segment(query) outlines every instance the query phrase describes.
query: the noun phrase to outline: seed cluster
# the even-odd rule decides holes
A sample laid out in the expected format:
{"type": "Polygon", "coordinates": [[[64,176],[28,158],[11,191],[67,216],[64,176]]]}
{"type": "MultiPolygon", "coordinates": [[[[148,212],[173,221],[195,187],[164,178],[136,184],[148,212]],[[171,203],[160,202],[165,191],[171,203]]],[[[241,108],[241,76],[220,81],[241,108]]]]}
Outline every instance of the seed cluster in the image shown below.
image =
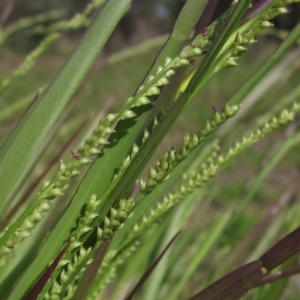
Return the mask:
{"type": "Polygon", "coordinates": [[[168,178],[169,175],[175,166],[188,156],[191,151],[198,146],[214,131],[222,124],[227,120],[235,115],[238,109],[238,106],[234,106],[230,107],[227,103],[223,111],[215,111],[214,115],[212,120],[206,122],[206,124],[203,128],[198,135],[194,134],[185,134],[183,141],[182,146],[176,150],[174,149],[165,153],[164,157],[158,161],[154,167],[150,168],[148,178],[146,181],[140,180],[140,187],[141,193],[145,195],[149,193],[159,184],[168,178]]]}
{"type": "MultiPolygon", "coordinates": [[[[3,247],[1,247],[0,252],[0,267],[6,264],[9,259],[13,257],[13,250],[16,245],[25,239],[32,235],[32,231],[36,225],[38,221],[44,218],[44,213],[51,208],[51,204],[47,200],[43,200],[39,204],[30,215],[26,218],[22,224],[14,233],[10,235],[3,247]]],[[[7,233],[8,229],[3,233],[3,237],[7,233]]]]}
{"type": "Polygon", "coordinates": [[[259,140],[279,127],[293,121],[295,114],[300,112],[300,104],[295,102],[289,110],[285,109],[276,117],[272,117],[270,121],[266,123],[249,135],[245,137],[239,142],[236,143],[234,147],[230,148],[224,156],[220,155],[219,151],[220,151],[218,144],[215,144],[213,150],[203,163],[196,168],[183,175],[182,182],[178,188],[173,192],[164,197],[162,201],[157,204],[155,208],[151,209],[148,215],[144,216],[140,224],[135,224],[132,231],[129,235],[129,238],[134,240],[137,237],[160,218],[166,212],[175,205],[184,199],[196,189],[201,187],[208,182],[214,177],[219,169],[226,164],[233,158],[239,154],[259,140]]]}
{"type": "Polygon", "coordinates": [[[118,209],[112,208],[110,209],[110,213],[109,217],[104,217],[103,227],[98,227],[97,233],[98,239],[103,241],[112,238],[112,236],[117,229],[121,227],[125,220],[129,217],[130,211],[134,203],[132,198],[128,199],[119,200],[118,209]]]}
{"type": "Polygon", "coordinates": [[[84,215],[79,219],[76,230],[71,233],[71,242],[63,258],[60,262],[57,268],[58,270],[63,268],[59,275],[58,280],[55,280],[45,298],[46,299],[60,299],[61,295],[67,292],[68,295],[73,295],[76,289],[76,282],[88,264],[92,262],[91,257],[92,251],[101,245],[103,241],[111,238],[116,230],[121,227],[123,223],[128,217],[129,212],[133,204],[133,199],[126,199],[119,201],[118,208],[111,208],[109,216],[104,217],[103,227],[97,227],[97,233],[98,241],[94,248],[90,247],[86,249],[80,241],[81,237],[86,233],[92,230],[91,223],[95,220],[98,215],[97,212],[101,203],[101,200],[96,200],[96,195],[93,195],[90,200],[85,210],[84,215]]]}
{"type": "Polygon", "coordinates": [[[175,69],[182,67],[189,66],[194,63],[191,59],[195,57],[200,56],[206,53],[206,49],[211,45],[212,41],[217,35],[221,29],[225,21],[233,10],[234,6],[233,6],[219,18],[214,22],[204,31],[200,34],[196,36],[190,44],[183,48],[179,55],[174,58],[166,57],[165,61],[163,66],[159,66],[157,67],[155,75],[150,75],[147,80],[145,84],[140,86],[135,96],[128,99],[127,102],[126,109],[128,109],[152,103],[157,97],[161,92],[163,87],[169,83],[169,78],[175,74],[175,69]]]}
{"type": "MultiPolygon", "coordinates": [[[[89,226],[94,219],[98,216],[97,212],[101,203],[101,200],[97,200],[95,195],[93,195],[90,200],[84,212],[84,216],[79,219],[76,230],[72,232],[71,238],[71,242],[66,252],[63,257],[60,261],[58,265],[57,270],[63,268],[60,273],[57,280],[54,280],[53,284],[49,290],[45,295],[44,299],[61,299],[61,295],[65,293],[66,289],[68,290],[68,295],[72,294],[72,291],[75,291],[75,286],[72,280],[77,280],[84,270],[87,265],[91,262],[89,255],[91,252],[92,248],[90,247],[86,249],[80,241],[80,238],[86,233],[93,229],[89,226]],[[80,269],[80,273],[75,272],[80,269]],[[74,274],[78,274],[75,277],[74,274]]],[[[53,276],[57,276],[54,272],[53,276]]]]}
{"type": "Polygon", "coordinates": [[[46,181],[42,189],[39,193],[36,201],[36,205],[17,229],[7,238],[7,242],[5,244],[0,250],[0,265],[6,264],[8,258],[12,256],[12,251],[17,244],[26,238],[30,236],[32,231],[40,220],[44,218],[44,213],[52,208],[50,201],[59,196],[63,195],[63,191],[69,186],[69,182],[71,178],[76,176],[80,173],[78,169],[82,166],[91,162],[91,156],[100,153],[99,147],[108,143],[106,137],[115,131],[109,126],[115,119],[115,114],[110,114],[98,122],[98,126],[92,134],[92,136],[85,141],[84,146],[78,149],[78,154],[69,160],[70,161],[66,164],[61,160],[57,174],[52,182],[46,181]]]}
{"type": "Polygon", "coordinates": [[[263,14],[259,21],[250,28],[245,34],[237,33],[236,37],[235,42],[230,52],[223,61],[217,68],[216,71],[217,71],[223,67],[233,67],[238,66],[237,61],[239,58],[247,49],[245,46],[252,44],[256,42],[255,36],[257,36],[261,30],[274,26],[270,21],[279,15],[289,13],[289,9],[284,6],[288,4],[294,2],[299,2],[299,0],[295,1],[285,0],[280,0],[275,3],[265,14],[263,14]]]}
{"type": "Polygon", "coordinates": [[[184,199],[196,189],[201,187],[208,182],[215,176],[217,171],[235,157],[241,153],[246,149],[279,127],[293,121],[295,114],[300,113],[300,103],[294,103],[290,109],[284,109],[277,117],[273,116],[270,120],[254,131],[254,132],[243,138],[227,151],[226,155],[221,155],[219,152],[219,147],[215,145],[215,148],[205,162],[200,165],[199,168],[193,170],[183,175],[182,182],[176,190],[163,198],[162,202],[158,203],[155,208],[150,211],[149,215],[144,217],[140,225],[135,225],[131,234],[133,236],[137,236],[145,230],[145,228],[153,224],[161,216],[172,207],[184,199]]]}
{"type": "Polygon", "coordinates": [[[68,298],[73,296],[76,290],[76,285],[72,281],[70,284],[70,277],[76,272],[74,271],[80,270],[80,272],[74,277],[74,281],[77,281],[80,276],[84,271],[88,264],[92,263],[92,260],[90,258],[86,263],[86,258],[89,257],[90,251],[91,253],[91,248],[86,249],[82,246],[80,246],[79,251],[75,252],[72,258],[72,263],[68,262],[65,267],[61,272],[59,276],[59,281],[57,280],[54,281],[49,291],[45,295],[43,299],[50,300],[55,300],[62,299],[62,295],[64,295],[63,299],[68,298]]]}

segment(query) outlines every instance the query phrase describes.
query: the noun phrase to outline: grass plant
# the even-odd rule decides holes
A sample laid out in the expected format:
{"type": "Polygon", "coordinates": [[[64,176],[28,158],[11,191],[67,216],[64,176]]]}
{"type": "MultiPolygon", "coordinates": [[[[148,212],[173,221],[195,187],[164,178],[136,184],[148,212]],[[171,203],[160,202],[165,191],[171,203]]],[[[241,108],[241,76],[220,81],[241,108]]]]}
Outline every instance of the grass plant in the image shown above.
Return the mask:
{"type": "Polygon", "coordinates": [[[218,1],[186,0],[169,36],[155,38],[112,55],[98,68],[91,70],[118,23],[131,7],[131,0],[92,0],[83,11],[66,21],[61,10],[23,19],[1,29],[0,44],[5,50],[16,32],[25,30],[30,34],[44,35],[41,42],[10,75],[1,78],[0,91],[2,99],[0,119],[3,125],[0,153],[0,269],[0,299],[171,299],[229,300],[242,299],[296,299],[300,293],[293,281],[294,275],[300,273],[299,256],[300,244],[298,174],[293,175],[299,162],[299,76],[298,47],[300,24],[282,38],[275,50],[256,42],[264,43],[264,31],[270,33],[276,16],[290,13],[287,5],[300,1],[286,0],[260,1],[254,5],[251,0],[232,1],[231,5],[219,18],[210,20],[218,1]],[[86,27],[86,31],[76,47],[53,78],[37,91],[35,86],[27,95],[17,96],[16,88],[26,76],[34,76],[34,70],[46,51],[69,32],[86,27]],[[195,118],[188,126],[194,130],[181,135],[181,142],[173,142],[169,137],[177,121],[195,118]],[[243,57],[249,55],[264,56],[264,47],[273,52],[260,63],[250,67],[243,57]],[[112,105],[105,87],[113,85],[115,100],[112,105]],[[217,84],[217,99],[212,100],[206,95],[217,84]],[[119,82],[113,78],[113,67],[122,74],[119,82]],[[227,82],[228,98],[219,92],[227,82]],[[18,120],[11,130],[7,125],[11,120],[18,120]]]}

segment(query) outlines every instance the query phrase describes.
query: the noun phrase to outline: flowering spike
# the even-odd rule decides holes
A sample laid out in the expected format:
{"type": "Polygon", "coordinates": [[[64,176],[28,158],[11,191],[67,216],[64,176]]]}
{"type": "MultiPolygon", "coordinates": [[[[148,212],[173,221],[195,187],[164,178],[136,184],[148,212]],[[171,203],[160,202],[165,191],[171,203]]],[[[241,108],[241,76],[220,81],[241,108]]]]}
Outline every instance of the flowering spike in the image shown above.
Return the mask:
{"type": "Polygon", "coordinates": [[[77,170],[73,170],[71,174],[69,175],[72,177],[74,177],[80,174],[81,173],[77,170]]]}
{"type": "Polygon", "coordinates": [[[184,136],[183,141],[183,145],[186,146],[189,144],[190,140],[190,136],[187,132],[184,136]]]}
{"type": "Polygon", "coordinates": [[[78,231],[80,235],[81,236],[88,232],[92,230],[92,228],[87,226],[82,228],[78,231]]]}
{"type": "Polygon", "coordinates": [[[163,67],[159,66],[157,69],[156,75],[157,74],[158,75],[163,69],[163,67]]]}
{"type": "Polygon", "coordinates": [[[115,208],[111,207],[110,212],[110,214],[111,218],[115,219],[117,215],[118,212],[115,208]]]}
{"type": "Polygon", "coordinates": [[[143,137],[142,142],[143,143],[148,139],[150,135],[149,131],[145,129],[143,137]]]}
{"type": "Polygon", "coordinates": [[[65,270],[62,270],[61,274],[60,275],[60,281],[63,283],[67,281],[69,277],[67,275],[65,270]]]}
{"type": "Polygon", "coordinates": [[[88,164],[92,162],[89,158],[85,157],[83,158],[82,158],[78,161],[81,166],[88,164]]]}
{"type": "Polygon", "coordinates": [[[168,84],[169,84],[169,80],[165,77],[162,77],[159,81],[158,79],[157,86],[164,86],[168,84]]]}
{"type": "Polygon", "coordinates": [[[175,73],[176,72],[172,69],[171,69],[167,71],[165,75],[167,76],[165,77],[170,77],[174,75],[175,73]]]}
{"type": "Polygon", "coordinates": [[[134,143],[131,154],[131,159],[135,157],[139,150],[139,149],[138,145],[134,143]]]}
{"type": "Polygon", "coordinates": [[[169,65],[172,61],[173,60],[169,57],[166,57],[165,60],[164,66],[165,66],[169,65]]]}
{"type": "Polygon", "coordinates": [[[135,117],[137,115],[131,110],[126,110],[122,115],[120,118],[120,120],[123,120],[135,117]]]}
{"type": "Polygon", "coordinates": [[[157,174],[156,170],[155,169],[151,167],[149,173],[149,178],[153,180],[156,178],[157,174]]]}
{"type": "Polygon", "coordinates": [[[220,113],[219,112],[215,112],[214,116],[214,120],[216,123],[216,124],[220,123],[221,119],[220,113]]]}
{"type": "Polygon", "coordinates": [[[147,104],[151,103],[150,99],[145,96],[143,96],[139,98],[138,99],[135,105],[135,106],[139,107],[138,106],[148,105],[147,104]]]}
{"type": "Polygon", "coordinates": [[[145,95],[148,96],[155,96],[160,94],[160,91],[158,87],[154,86],[152,86],[152,87],[148,89],[145,95]]]}
{"type": "Polygon", "coordinates": [[[128,217],[127,213],[124,211],[118,211],[117,219],[122,222],[123,221],[127,219],[128,217]]]}
{"type": "Polygon", "coordinates": [[[103,231],[103,238],[106,239],[110,239],[112,237],[113,233],[113,231],[109,228],[105,228],[103,231]]]}
{"type": "Polygon", "coordinates": [[[60,162],[59,169],[60,173],[64,173],[66,169],[66,164],[62,161],[64,160],[60,160],[60,162]]]}
{"type": "Polygon", "coordinates": [[[99,226],[97,229],[97,238],[101,240],[102,240],[103,236],[103,228],[102,230],[99,226]]]}
{"type": "Polygon", "coordinates": [[[106,216],[105,215],[104,222],[104,227],[107,228],[110,226],[110,221],[108,217],[106,216]]]}
{"type": "Polygon", "coordinates": [[[159,124],[159,122],[157,118],[155,116],[154,120],[153,129],[155,129],[159,124]]]}
{"type": "Polygon", "coordinates": [[[89,155],[98,155],[101,151],[99,149],[95,148],[90,148],[88,151],[89,155]]]}
{"type": "Polygon", "coordinates": [[[120,171],[123,171],[124,170],[129,166],[131,159],[130,155],[129,155],[123,160],[122,165],[120,168],[120,171]]]}
{"type": "Polygon", "coordinates": [[[176,62],[175,67],[179,67],[188,66],[190,65],[190,61],[189,60],[185,58],[182,58],[180,59],[176,62]]]}
{"type": "Polygon", "coordinates": [[[205,130],[206,134],[210,133],[211,129],[211,126],[209,121],[206,122],[205,130]]]}
{"type": "Polygon", "coordinates": [[[81,246],[82,244],[82,243],[78,241],[75,241],[71,243],[68,249],[69,250],[71,251],[81,246]]]}
{"type": "Polygon", "coordinates": [[[156,76],[150,75],[148,79],[148,83],[152,81],[155,77],[156,76]]]}
{"type": "Polygon", "coordinates": [[[147,182],[143,181],[143,179],[140,179],[140,189],[142,193],[146,190],[146,183],[147,182]]]}
{"type": "Polygon", "coordinates": [[[236,57],[229,57],[224,63],[224,65],[223,63],[224,67],[234,67],[238,66],[237,62],[236,61],[236,57]]]}
{"type": "Polygon", "coordinates": [[[141,92],[144,88],[144,85],[142,85],[138,88],[137,92],[141,92]]]}
{"type": "Polygon", "coordinates": [[[275,25],[268,21],[264,21],[262,22],[261,22],[260,26],[263,28],[267,28],[272,27],[275,25]]]}
{"type": "Polygon", "coordinates": [[[236,36],[236,39],[235,40],[238,45],[242,44],[243,42],[243,37],[241,33],[239,31],[236,36]]]}
{"type": "Polygon", "coordinates": [[[39,212],[42,212],[50,210],[52,206],[49,202],[45,200],[46,201],[44,201],[38,206],[36,210],[39,212]]]}
{"type": "Polygon", "coordinates": [[[192,134],[190,143],[189,144],[192,148],[196,147],[198,144],[199,140],[197,135],[196,134],[192,134]]]}

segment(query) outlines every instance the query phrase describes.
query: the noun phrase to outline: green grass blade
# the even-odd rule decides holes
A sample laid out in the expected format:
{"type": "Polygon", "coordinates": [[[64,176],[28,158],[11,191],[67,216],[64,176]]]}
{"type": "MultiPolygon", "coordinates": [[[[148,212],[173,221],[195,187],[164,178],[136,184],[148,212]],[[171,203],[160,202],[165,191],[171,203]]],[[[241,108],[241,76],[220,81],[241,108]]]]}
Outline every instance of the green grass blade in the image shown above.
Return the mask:
{"type": "Polygon", "coordinates": [[[19,99],[15,102],[2,109],[0,113],[0,122],[2,122],[13,116],[17,113],[24,110],[32,101],[36,98],[39,93],[40,92],[31,92],[30,94],[26,95],[19,99]]]}
{"type": "Polygon", "coordinates": [[[156,60],[153,66],[152,70],[156,70],[157,66],[163,65],[165,57],[169,57],[173,58],[179,53],[179,48],[182,44],[187,38],[196,25],[208,1],[209,0],[191,0],[187,1],[180,14],[175,24],[172,32],[165,46],[162,50],[159,56],[156,60]]]}
{"type": "MultiPolygon", "coordinates": [[[[75,224],[75,219],[79,214],[81,208],[87,200],[91,196],[90,192],[100,195],[103,193],[110,182],[115,168],[119,166],[124,157],[130,148],[147,116],[148,108],[138,108],[139,120],[127,120],[123,121],[118,129],[123,129],[111,138],[111,145],[104,150],[104,155],[95,162],[87,175],[76,196],[73,200],[67,211],[54,230],[40,252],[36,259],[20,281],[18,286],[11,295],[9,299],[16,299],[23,295],[30,287],[34,279],[39,277],[45,268],[48,260],[52,260],[62,247],[69,234],[70,230],[75,224]],[[118,147],[112,147],[118,139],[118,147]]],[[[182,40],[176,42],[169,48],[168,53],[172,56],[180,50],[182,40]]],[[[192,30],[195,24],[187,28],[182,19],[181,22],[183,23],[181,29],[184,28],[187,34],[192,30]]]]}
{"type": "Polygon", "coordinates": [[[38,99],[29,110],[0,149],[0,210],[3,211],[12,192],[17,189],[19,184],[34,158],[38,153],[40,147],[43,141],[77,89],[105,43],[118,22],[128,8],[131,1],[127,0],[120,1],[112,0],[107,5],[98,18],[94,22],[73,54],[57,75],[38,99]]]}
{"type": "Polygon", "coordinates": [[[251,4],[251,0],[246,0],[244,1],[239,1],[229,18],[227,22],[224,26],[223,32],[219,36],[212,47],[206,60],[203,61],[203,63],[196,72],[194,77],[191,81],[187,88],[187,91],[192,93],[192,99],[196,96],[202,88],[203,84],[206,80],[203,80],[214,63],[217,57],[221,51],[223,47],[231,35],[235,30],[240,20],[244,14],[251,4]]]}
{"type": "Polygon", "coordinates": [[[178,296],[199,266],[199,263],[204,259],[211,249],[218,241],[225,228],[225,224],[230,220],[232,212],[228,211],[223,213],[221,217],[213,224],[211,228],[206,234],[206,238],[200,240],[198,245],[199,249],[197,253],[192,259],[192,260],[184,271],[182,275],[180,280],[173,289],[171,294],[168,295],[168,299],[173,300],[178,299],[178,296]],[[206,243],[201,243],[204,239],[206,243]]]}
{"type": "MultiPolygon", "coordinates": [[[[54,81],[46,90],[39,100],[31,109],[27,115],[21,122],[7,142],[1,150],[0,173],[0,186],[4,185],[0,192],[1,199],[6,199],[15,187],[15,183],[20,180],[30,158],[34,155],[45,136],[77,88],[116,25],[128,8],[130,4],[131,0],[111,0],[104,9],[100,15],[95,21],[74,53],[68,62],[62,69],[54,81]],[[32,136],[38,136],[33,142],[32,136]],[[20,149],[24,150],[20,156],[20,149]],[[5,181],[1,179],[5,177],[5,181]]],[[[47,261],[43,258],[44,263],[40,264],[38,268],[29,268],[31,272],[27,273],[20,281],[17,288],[10,294],[10,299],[21,299],[46,267],[47,261]]],[[[59,248],[52,248],[51,255],[52,259],[58,253],[59,248]]],[[[2,201],[1,208],[6,204],[2,201]]],[[[55,238],[59,239],[60,235],[55,238]]],[[[60,242],[65,238],[63,237],[60,242]]]]}

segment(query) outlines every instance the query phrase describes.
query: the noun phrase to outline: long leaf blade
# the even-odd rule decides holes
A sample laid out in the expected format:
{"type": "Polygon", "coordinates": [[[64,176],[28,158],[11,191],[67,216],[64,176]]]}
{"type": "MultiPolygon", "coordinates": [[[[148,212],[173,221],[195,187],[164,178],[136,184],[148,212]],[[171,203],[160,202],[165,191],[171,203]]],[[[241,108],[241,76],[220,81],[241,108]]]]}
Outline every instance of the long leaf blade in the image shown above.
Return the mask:
{"type": "Polygon", "coordinates": [[[119,20],[128,8],[131,0],[114,1],[109,2],[105,9],[92,25],[85,35],[83,39],[68,61],[62,68],[38,99],[32,106],[25,115],[0,149],[0,212],[8,205],[9,198],[18,187],[27,170],[28,170],[39,150],[43,141],[79,86],[119,20]]]}
{"type": "MultiPolygon", "coordinates": [[[[65,88],[69,89],[64,94],[64,101],[67,102],[74,92],[88,70],[89,67],[108,38],[113,29],[129,7],[131,0],[111,0],[104,9],[98,18],[96,19],[91,28],[87,33],[84,40],[77,49],[67,65],[59,74],[57,79],[62,77],[67,81],[68,85],[64,82],[60,88],[65,88]],[[82,64],[77,65],[78,60],[82,60],[82,64]],[[72,78],[73,75],[77,78],[72,78]]],[[[22,278],[8,299],[21,299],[30,288],[36,279],[38,278],[45,268],[45,263],[48,259],[42,258],[43,263],[38,262],[39,267],[30,268],[22,278]]],[[[10,150],[8,154],[10,158],[9,163],[5,162],[7,168],[9,164],[15,165],[14,156],[20,149],[15,149],[22,141],[31,146],[31,142],[26,141],[28,134],[20,127],[10,139],[10,143],[16,139],[12,154],[10,145],[4,147],[4,152],[10,150]],[[20,135],[20,139],[15,138],[20,135]]],[[[54,96],[60,97],[59,90],[56,88],[50,92],[52,97],[45,95],[48,105],[51,105],[53,112],[53,118],[57,117],[57,115],[67,103],[60,103],[59,108],[55,109],[54,105],[50,103],[54,96]]],[[[10,178],[10,187],[14,186],[14,182],[21,178],[22,172],[26,169],[26,165],[22,161],[32,155],[33,149],[26,151],[26,155],[22,155],[21,163],[23,164],[18,173],[10,178]]],[[[39,137],[35,143],[35,147],[42,142],[42,137],[50,130],[50,126],[55,120],[48,120],[48,124],[41,134],[36,127],[35,131],[39,137]]],[[[27,126],[27,130],[33,126],[37,126],[36,118],[40,121],[41,116],[36,116],[31,112],[28,118],[30,117],[30,121],[27,126]]],[[[50,260],[54,258],[60,250],[60,248],[52,248],[50,260]]],[[[2,159],[0,162],[0,178],[4,176],[9,176],[3,170],[1,165],[2,159]]],[[[47,106],[42,106],[42,108],[38,107],[44,114],[50,112],[45,110],[47,106]]],[[[10,193],[10,189],[6,187],[6,198],[10,193]]],[[[62,246],[61,242],[64,238],[61,239],[57,236],[60,245],[62,246]]],[[[35,113],[37,108],[34,108],[35,113]]]]}

